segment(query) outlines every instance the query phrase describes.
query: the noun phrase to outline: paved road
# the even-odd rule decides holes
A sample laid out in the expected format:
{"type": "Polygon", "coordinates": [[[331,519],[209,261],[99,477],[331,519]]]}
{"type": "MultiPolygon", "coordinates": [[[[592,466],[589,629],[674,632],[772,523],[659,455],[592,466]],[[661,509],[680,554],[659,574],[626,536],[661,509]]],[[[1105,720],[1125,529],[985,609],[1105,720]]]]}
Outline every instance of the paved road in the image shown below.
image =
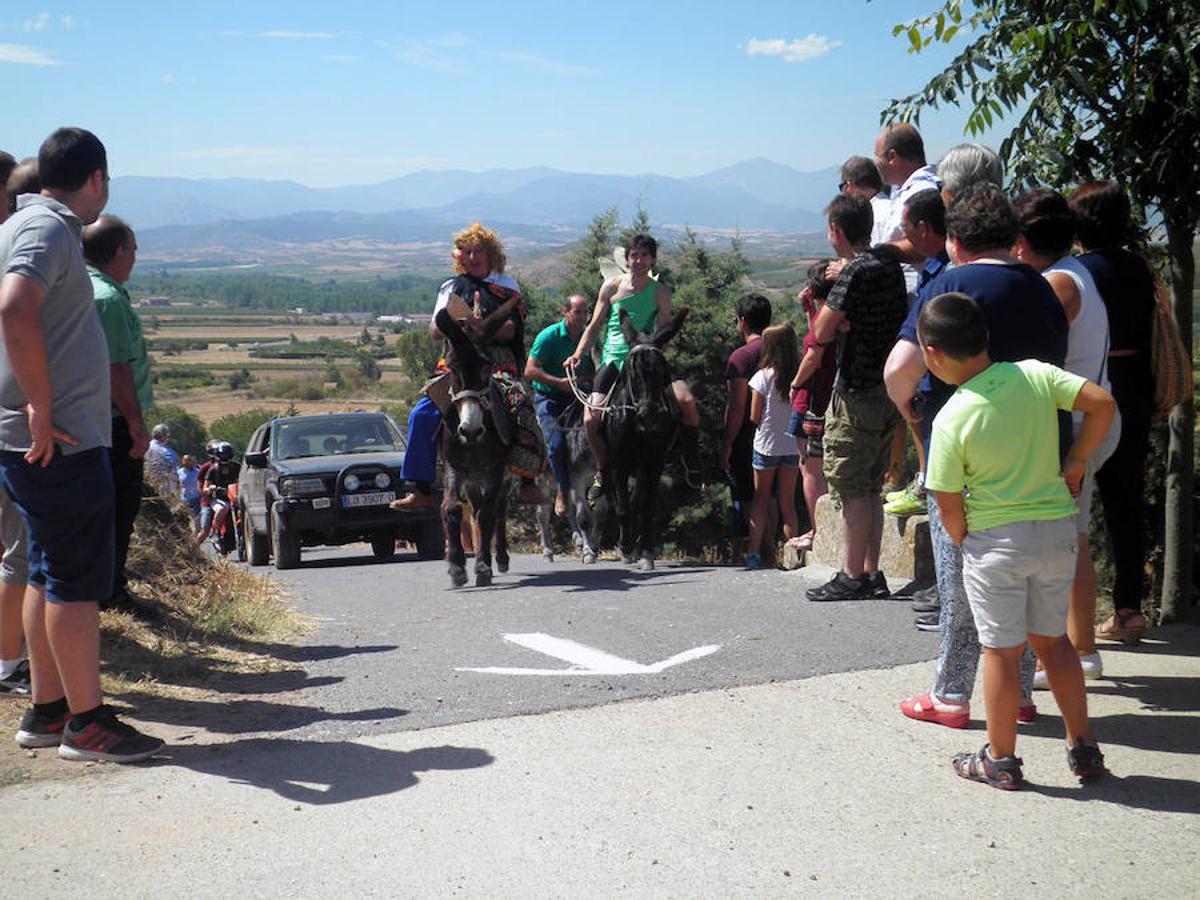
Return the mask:
{"type": "MultiPolygon", "coordinates": [[[[75,893],[129,897],[468,896],[472,897],[945,896],[1195,897],[1195,849],[1200,838],[1200,706],[1200,628],[1158,628],[1140,648],[1104,648],[1107,678],[1090,686],[1091,713],[1114,775],[1093,786],[1078,786],[1067,772],[1054,701],[1039,694],[1040,719],[1020,732],[1028,788],[1015,796],[956,779],[947,764],[951,754],[984,743],[981,702],[967,732],[902,719],[895,700],[928,683],[934,639],[913,631],[904,602],[815,605],[799,599],[811,576],[670,565],[646,576],[612,563],[588,569],[523,556],[493,590],[448,591],[440,563],[358,564],[349,551],[330,551],[288,576],[302,609],[323,619],[305,646],[274,651],[296,665],[291,671],[239,685],[261,696],[230,698],[237,714],[205,717],[205,706],[182,697],[174,706],[182,727],[165,757],[142,767],[105,767],[93,777],[0,788],[9,833],[0,846],[0,868],[14,897],[75,893]],[[564,668],[567,662],[500,638],[502,634],[545,634],[577,643],[537,645],[594,666],[648,665],[700,646],[721,649],[656,673],[550,676],[460,672],[459,667],[564,668]]],[[[172,722],[171,713],[156,708],[147,726],[172,722]]]]}
{"type": "Polygon", "coordinates": [[[297,653],[310,679],[305,701],[340,717],[305,725],[302,737],[377,733],[740,685],[798,679],[826,673],[885,667],[934,657],[937,637],[915,630],[906,600],[821,604],[805,601],[804,588],[820,582],[819,575],[668,563],[647,574],[614,561],[585,566],[570,558],[547,563],[539,556],[519,555],[491,588],[451,589],[443,562],[420,562],[408,554],[387,565],[374,564],[361,548],[307,552],[301,569],[283,573],[301,611],[320,619],[320,628],[308,639],[309,653],[297,653]],[[659,673],[582,675],[575,672],[542,676],[464,672],[459,668],[525,668],[563,672],[573,664],[503,639],[506,634],[538,634],[568,640],[647,667],[694,648],[718,646],[709,656],[676,664],[659,673]]]}

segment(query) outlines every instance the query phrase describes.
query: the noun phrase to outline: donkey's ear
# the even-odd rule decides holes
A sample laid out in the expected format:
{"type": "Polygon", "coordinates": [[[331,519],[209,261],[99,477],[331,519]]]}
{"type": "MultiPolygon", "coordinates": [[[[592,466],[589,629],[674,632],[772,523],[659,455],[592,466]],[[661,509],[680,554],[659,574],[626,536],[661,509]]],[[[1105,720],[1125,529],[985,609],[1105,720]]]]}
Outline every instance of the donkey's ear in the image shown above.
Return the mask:
{"type": "Polygon", "coordinates": [[[450,343],[455,353],[464,359],[474,352],[473,346],[458,322],[454,320],[447,310],[443,308],[436,313],[434,321],[438,329],[450,343]]]}
{"type": "Polygon", "coordinates": [[[662,349],[678,332],[682,327],[690,312],[690,306],[684,306],[673,316],[671,322],[658,331],[653,337],[652,342],[657,348],[662,349]]]}
{"type": "Polygon", "coordinates": [[[628,346],[632,348],[636,346],[640,343],[640,336],[637,330],[628,319],[628,313],[623,307],[619,307],[618,310],[620,329],[628,346]]]}
{"type": "Polygon", "coordinates": [[[513,314],[521,298],[519,294],[515,294],[485,318],[482,322],[479,334],[482,342],[488,342],[513,314]]]}

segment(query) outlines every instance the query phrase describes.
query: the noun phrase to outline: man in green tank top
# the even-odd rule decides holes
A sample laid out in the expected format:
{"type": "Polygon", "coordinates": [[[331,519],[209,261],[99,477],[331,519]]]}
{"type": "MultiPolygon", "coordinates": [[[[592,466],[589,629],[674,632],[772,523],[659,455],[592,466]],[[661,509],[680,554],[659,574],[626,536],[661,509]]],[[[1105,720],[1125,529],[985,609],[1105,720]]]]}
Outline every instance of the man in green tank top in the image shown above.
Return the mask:
{"type": "MultiPolygon", "coordinates": [[[[602,286],[592,317],[574,352],[563,365],[573,370],[591,349],[602,331],[605,337],[601,349],[601,365],[596,375],[589,404],[584,411],[585,433],[597,465],[596,479],[588,494],[588,502],[594,505],[601,492],[603,470],[607,463],[607,451],[600,431],[602,406],[630,350],[620,327],[619,310],[625,310],[632,325],[640,332],[652,332],[671,323],[671,289],[650,276],[657,254],[657,241],[648,235],[638,234],[631,238],[626,249],[627,273],[607,281],[602,286]]],[[[677,379],[672,385],[681,413],[681,443],[686,449],[695,445],[700,421],[695,399],[685,382],[677,379]]]]}

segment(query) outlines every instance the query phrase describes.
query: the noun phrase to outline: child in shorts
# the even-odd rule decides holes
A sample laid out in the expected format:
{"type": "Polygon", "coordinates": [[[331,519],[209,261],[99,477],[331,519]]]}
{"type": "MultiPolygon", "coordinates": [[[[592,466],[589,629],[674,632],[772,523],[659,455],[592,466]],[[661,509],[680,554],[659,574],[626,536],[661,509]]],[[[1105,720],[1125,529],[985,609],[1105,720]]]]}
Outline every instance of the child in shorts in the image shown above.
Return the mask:
{"type": "Polygon", "coordinates": [[[761,564],[760,549],[764,538],[766,515],[773,495],[777,497],[785,537],[790,540],[798,536],[798,520],[794,497],[799,468],[799,460],[795,440],[787,431],[791,416],[790,387],[799,364],[799,346],[793,326],[789,323],[767,327],[762,334],[763,347],[759,368],[750,379],[750,418],[757,426],[754,437],[752,463],[755,490],[751,510],[751,528],[746,559],[746,568],[758,568],[761,564]]]}
{"type": "Polygon", "coordinates": [[[983,686],[986,700],[988,741],[979,752],[955,755],[952,765],[959,776],[1010,791],[1022,787],[1022,762],[1015,754],[1017,712],[1020,701],[1019,661],[1027,640],[1041,661],[1065,722],[1069,768],[1081,780],[1105,773],[1103,757],[1090,732],[1082,668],[1066,633],[1069,596],[1076,560],[1075,503],[1088,459],[1103,440],[1116,409],[1110,393],[1083,378],[1043,362],[993,363],[987,354],[987,328],[978,306],[964,294],[950,293],[936,297],[921,311],[917,330],[926,365],[940,379],[959,388],[934,419],[926,482],[935,497],[947,534],[962,547],[964,584],[984,652],[983,686]],[[1057,409],[1081,411],[1084,416],[1073,445],[1060,468],[1057,409]]]}

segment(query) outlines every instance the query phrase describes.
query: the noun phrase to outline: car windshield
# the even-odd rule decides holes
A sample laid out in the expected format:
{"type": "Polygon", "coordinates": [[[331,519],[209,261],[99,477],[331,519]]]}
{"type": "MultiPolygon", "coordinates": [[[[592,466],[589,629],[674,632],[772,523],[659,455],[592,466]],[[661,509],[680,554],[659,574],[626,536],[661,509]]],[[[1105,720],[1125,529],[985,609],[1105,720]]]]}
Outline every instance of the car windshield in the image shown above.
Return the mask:
{"type": "Polygon", "coordinates": [[[306,457],[332,456],[382,452],[404,451],[403,439],[390,419],[384,415],[330,415],[319,417],[301,417],[279,420],[274,425],[271,445],[274,458],[282,460],[306,457]]]}

